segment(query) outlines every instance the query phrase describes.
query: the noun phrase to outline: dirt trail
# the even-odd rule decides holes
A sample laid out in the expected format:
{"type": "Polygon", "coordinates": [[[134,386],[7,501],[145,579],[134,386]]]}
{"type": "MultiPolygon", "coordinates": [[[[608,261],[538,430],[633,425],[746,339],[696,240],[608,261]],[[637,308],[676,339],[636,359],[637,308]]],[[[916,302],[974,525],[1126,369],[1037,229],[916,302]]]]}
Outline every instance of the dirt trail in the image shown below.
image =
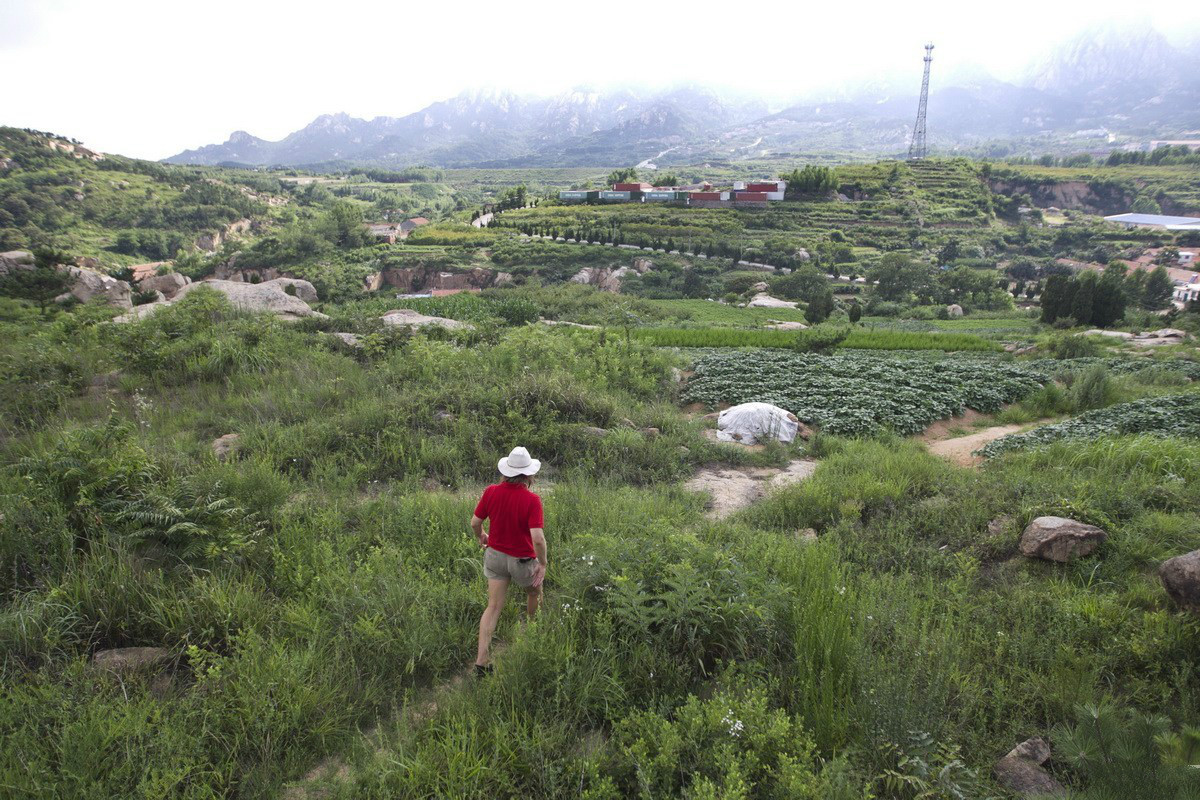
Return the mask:
{"type": "Polygon", "coordinates": [[[978,466],[985,459],[973,453],[992,441],[1023,430],[1028,426],[1012,424],[987,428],[966,436],[935,441],[925,441],[928,451],[958,465],[967,467],[978,466]]]}
{"type": "Polygon", "coordinates": [[[810,477],[816,469],[818,462],[809,458],[791,461],[785,468],[758,467],[738,468],[717,465],[703,468],[684,485],[688,491],[709,493],[712,499],[708,512],[709,518],[722,519],[762,499],[767,491],[798,482],[810,477]]]}

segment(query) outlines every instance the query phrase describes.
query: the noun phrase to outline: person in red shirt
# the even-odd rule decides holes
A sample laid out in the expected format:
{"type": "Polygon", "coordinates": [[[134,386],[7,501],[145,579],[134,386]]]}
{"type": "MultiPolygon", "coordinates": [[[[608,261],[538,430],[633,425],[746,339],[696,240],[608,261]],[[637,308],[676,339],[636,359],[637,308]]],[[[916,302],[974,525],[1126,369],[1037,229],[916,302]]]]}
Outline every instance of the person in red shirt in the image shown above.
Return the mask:
{"type": "Polygon", "coordinates": [[[504,480],[486,488],[479,501],[469,524],[484,551],[484,574],[488,581],[488,603],[480,621],[477,657],[475,663],[476,672],[482,674],[491,671],[489,655],[490,644],[503,606],[510,580],[525,589],[527,594],[527,617],[532,618],[538,610],[542,596],[542,584],[547,568],[547,550],[543,527],[543,511],[540,497],[529,489],[541,465],[524,447],[515,447],[508,457],[500,459],[498,468],[504,480]],[[484,531],[484,520],[490,520],[487,532],[484,531]]]}

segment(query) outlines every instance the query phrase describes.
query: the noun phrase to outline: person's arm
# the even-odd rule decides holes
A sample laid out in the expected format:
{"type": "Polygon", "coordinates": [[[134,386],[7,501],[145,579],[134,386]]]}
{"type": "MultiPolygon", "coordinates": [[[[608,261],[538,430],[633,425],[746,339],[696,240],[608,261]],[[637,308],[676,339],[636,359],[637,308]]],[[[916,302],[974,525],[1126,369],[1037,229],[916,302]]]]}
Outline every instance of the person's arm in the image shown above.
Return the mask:
{"type": "Polygon", "coordinates": [[[544,569],[548,565],[547,556],[547,546],[543,529],[539,527],[530,529],[532,541],[538,561],[544,569]]]}
{"type": "Polygon", "coordinates": [[[533,587],[541,587],[547,570],[548,565],[547,546],[543,529],[539,527],[537,528],[531,528],[530,532],[538,563],[535,569],[533,587]]]}
{"type": "Polygon", "coordinates": [[[479,516],[473,515],[469,524],[477,539],[481,548],[486,548],[488,541],[488,535],[483,528],[483,521],[479,516]]]}

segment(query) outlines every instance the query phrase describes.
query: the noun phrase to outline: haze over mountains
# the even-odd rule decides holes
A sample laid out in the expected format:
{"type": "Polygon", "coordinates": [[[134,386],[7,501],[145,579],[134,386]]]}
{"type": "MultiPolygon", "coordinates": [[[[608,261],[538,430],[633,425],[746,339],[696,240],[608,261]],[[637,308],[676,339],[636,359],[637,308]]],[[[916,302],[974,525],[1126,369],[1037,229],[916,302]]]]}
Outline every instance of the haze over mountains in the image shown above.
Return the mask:
{"type": "MultiPolygon", "coordinates": [[[[237,130],[226,142],[185,151],[166,160],[175,163],[303,166],[335,163],[389,166],[608,166],[656,159],[659,165],[714,159],[732,160],[803,153],[852,151],[884,155],[904,153],[920,86],[919,53],[907,70],[870,86],[834,87],[825,95],[771,113],[765,100],[688,85],[665,90],[573,91],[548,98],[493,91],[469,91],[405,116],[358,119],[343,113],[322,116],[276,143],[237,130]]],[[[954,74],[941,81],[935,56],[929,112],[930,141],[933,152],[1010,152],[1015,148],[1067,152],[1153,138],[1200,138],[1200,46],[1176,48],[1152,28],[1091,30],[1049,53],[1018,83],[1000,81],[981,71],[954,74]]]]}

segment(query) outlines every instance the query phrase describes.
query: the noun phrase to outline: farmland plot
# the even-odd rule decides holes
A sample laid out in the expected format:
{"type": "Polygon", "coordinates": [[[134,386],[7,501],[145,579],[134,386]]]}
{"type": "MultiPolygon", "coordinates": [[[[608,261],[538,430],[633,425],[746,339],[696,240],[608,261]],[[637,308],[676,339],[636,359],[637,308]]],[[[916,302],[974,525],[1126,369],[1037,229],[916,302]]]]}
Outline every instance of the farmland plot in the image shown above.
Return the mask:
{"type": "Polygon", "coordinates": [[[684,400],[712,405],[759,401],[775,404],[830,433],[841,435],[867,435],[890,429],[905,435],[919,432],[936,420],[958,414],[969,408],[990,413],[1035,391],[1044,381],[1039,370],[998,360],[889,358],[860,353],[823,356],[770,351],[713,353],[698,360],[685,393],[684,400]]]}

